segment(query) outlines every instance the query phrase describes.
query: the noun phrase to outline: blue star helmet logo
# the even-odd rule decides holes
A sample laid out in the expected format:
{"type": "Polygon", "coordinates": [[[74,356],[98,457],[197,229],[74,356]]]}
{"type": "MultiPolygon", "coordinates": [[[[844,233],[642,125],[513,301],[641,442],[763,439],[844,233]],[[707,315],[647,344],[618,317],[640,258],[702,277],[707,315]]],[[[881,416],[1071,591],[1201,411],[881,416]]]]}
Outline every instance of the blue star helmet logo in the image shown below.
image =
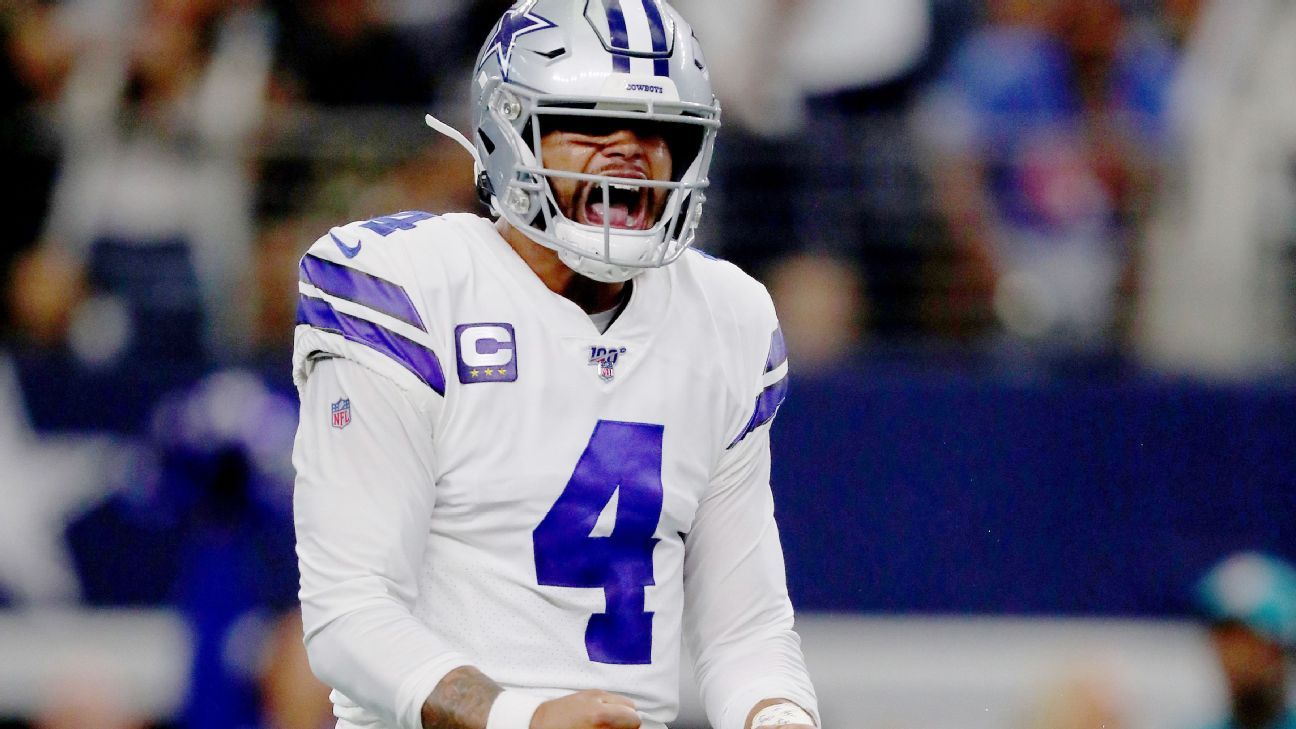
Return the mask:
{"type": "Polygon", "coordinates": [[[555,23],[530,11],[535,1],[525,2],[506,12],[498,24],[494,33],[488,41],[478,69],[494,54],[498,58],[504,78],[508,78],[510,61],[515,44],[520,37],[539,31],[558,27],[555,23]]]}

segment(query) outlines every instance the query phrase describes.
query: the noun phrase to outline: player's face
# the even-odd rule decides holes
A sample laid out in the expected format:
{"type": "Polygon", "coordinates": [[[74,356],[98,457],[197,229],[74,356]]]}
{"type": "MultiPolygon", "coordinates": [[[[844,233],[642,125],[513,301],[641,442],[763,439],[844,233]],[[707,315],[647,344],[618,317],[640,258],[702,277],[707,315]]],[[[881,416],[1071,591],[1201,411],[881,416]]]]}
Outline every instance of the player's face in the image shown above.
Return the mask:
{"type": "MultiPolygon", "coordinates": [[[[541,141],[544,166],[552,170],[586,173],[633,180],[669,181],[673,172],[672,154],[664,134],[650,125],[627,125],[624,120],[611,120],[586,117],[555,117],[541,141]]],[[[623,187],[609,186],[609,200],[604,200],[601,186],[590,182],[556,178],[549,178],[555,197],[564,215],[581,224],[636,230],[652,228],[665,208],[668,190],[629,186],[623,187]]]]}

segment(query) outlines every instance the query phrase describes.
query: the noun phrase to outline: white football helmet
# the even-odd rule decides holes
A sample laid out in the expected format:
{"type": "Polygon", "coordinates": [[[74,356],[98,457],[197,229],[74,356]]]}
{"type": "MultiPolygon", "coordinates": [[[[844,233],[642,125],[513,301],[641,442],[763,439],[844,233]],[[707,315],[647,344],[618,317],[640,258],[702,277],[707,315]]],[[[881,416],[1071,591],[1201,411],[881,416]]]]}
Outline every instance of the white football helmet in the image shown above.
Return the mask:
{"type": "Polygon", "coordinates": [[[604,282],[623,282],[645,269],[672,263],[693,243],[703,204],[720,112],[698,42],[684,18],[662,0],[524,0],[505,13],[488,38],[478,58],[472,88],[474,105],[473,140],[479,162],[478,189],[495,213],[534,240],[557,251],[564,263],[580,274],[604,282]],[[563,125],[586,124],[599,129],[651,125],[670,142],[675,173],[670,181],[654,181],[545,169],[540,138],[554,126],[555,116],[563,117],[563,125]],[[612,214],[605,214],[602,225],[580,224],[561,211],[549,181],[560,177],[591,184],[590,199],[601,193],[604,213],[609,213],[615,199],[647,216],[654,187],[668,191],[663,212],[646,230],[612,227],[612,214]]]}

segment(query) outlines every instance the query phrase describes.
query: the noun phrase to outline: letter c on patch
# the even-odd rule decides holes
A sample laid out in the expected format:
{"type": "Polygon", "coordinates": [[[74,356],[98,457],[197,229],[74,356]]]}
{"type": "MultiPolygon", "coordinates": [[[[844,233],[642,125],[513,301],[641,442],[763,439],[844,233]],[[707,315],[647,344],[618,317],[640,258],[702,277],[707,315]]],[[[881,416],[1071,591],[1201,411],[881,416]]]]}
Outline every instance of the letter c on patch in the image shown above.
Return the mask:
{"type": "Polygon", "coordinates": [[[456,346],[461,383],[468,384],[484,382],[511,382],[517,379],[517,356],[515,334],[512,325],[505,323],[462,324],[456,328],[456,346]]]}

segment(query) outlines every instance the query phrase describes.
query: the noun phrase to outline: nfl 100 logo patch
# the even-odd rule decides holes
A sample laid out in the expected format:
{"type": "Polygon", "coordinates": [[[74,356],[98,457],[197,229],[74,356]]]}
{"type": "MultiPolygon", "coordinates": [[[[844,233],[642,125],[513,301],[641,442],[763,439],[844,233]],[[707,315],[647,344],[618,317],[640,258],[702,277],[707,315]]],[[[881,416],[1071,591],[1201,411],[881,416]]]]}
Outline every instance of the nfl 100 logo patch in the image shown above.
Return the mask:
{"type": "Polygon", "coordinates": [[[588,365],[597,367],[598,376],[605,382],[611,382],[615,376],[615,368],[620,356],[627,352],[626,347],[615,348],[591,346],[588,365]]]}
{"type": "Polygon", "coordinates": [[[351,413],[351,404],[349,398],[344,398],[339,400],[331,405],[331,411],[332,419],[331,424],[333,428],[341,429],[347,427],[350,423],[352,418],[351,413]]]}

